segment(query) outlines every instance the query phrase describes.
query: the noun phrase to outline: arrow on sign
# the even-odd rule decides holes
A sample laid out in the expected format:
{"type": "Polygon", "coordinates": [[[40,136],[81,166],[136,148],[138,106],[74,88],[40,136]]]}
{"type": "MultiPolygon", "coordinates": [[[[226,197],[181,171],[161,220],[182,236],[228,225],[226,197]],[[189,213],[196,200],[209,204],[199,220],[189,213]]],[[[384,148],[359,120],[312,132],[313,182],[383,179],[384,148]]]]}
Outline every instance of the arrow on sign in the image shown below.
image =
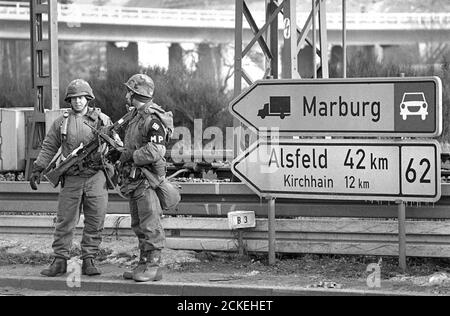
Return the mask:
{"type": "Polygon", "coordinates": [[[394,201],[399,199],[406,201],[436,202],[440,197],[440,146],[437,141],[373,140],[328,140],[315,139],[302,141],[290,140],[277,142],[260,140],[234,160],[232,166],[232,172],[260,196],[271,197],[326,199],[375,200],[394,201]]]}
{"type": "Polygon", "coordinates": [[[264,80],[256,82],[229,104],[229,109],[233,116],[260,134],[268,134],[274,126],[281,135],[322,135],[327,134],[349,136],[387,136],[432,137],[440,135],[442,128],[442,83],[438,77],[423,77],[405,78],[394,78],[323,79],[277,80],[264,80]]]}

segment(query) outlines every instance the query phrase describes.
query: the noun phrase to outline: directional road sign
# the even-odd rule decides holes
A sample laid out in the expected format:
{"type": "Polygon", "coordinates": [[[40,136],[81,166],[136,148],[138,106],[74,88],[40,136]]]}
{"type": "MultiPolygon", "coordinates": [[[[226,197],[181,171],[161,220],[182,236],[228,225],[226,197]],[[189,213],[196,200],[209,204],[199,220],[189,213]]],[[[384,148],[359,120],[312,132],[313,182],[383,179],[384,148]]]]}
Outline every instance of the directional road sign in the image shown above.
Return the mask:
{"type": "Polygon", "coordinates": [[[434,140],[425,141],[407,140],[361,140],[332,139],[286,140],[272,141],[260,139],[233,161],[232,168],[233,173],[259,195],[265,197],[368,200],[436,202],[440,197],[440,144],[434,140]]]}
{"type": "Polygon", "coordinates": [[[260,134],[278,132],[282,135],[323,135],[360,136],[388,136],[431,137],[440,135],[442,128],[442,85],[439,77],[419,77],[409,78],[399,77],[397,78],[380,78],[336,79],[263,80],[256,82],[229,104],[230,111],[234,117],[260,134]]]}

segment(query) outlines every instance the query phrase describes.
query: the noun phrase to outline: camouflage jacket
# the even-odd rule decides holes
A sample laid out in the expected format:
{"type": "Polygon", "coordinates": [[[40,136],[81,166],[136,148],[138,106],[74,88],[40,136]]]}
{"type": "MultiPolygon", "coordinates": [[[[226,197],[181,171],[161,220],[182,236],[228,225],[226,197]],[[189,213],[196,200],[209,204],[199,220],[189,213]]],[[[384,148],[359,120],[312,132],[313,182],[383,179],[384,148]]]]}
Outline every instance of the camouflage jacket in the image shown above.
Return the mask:
{"type": "MultiPolygon", "coordinates": [[[[42,168],[46,168],[61,147],[62,158],[66,157],[83,143],[84,146],[96,138],[91,128],[85,124],[85,122],[96,129],[103,126],[108,126],[112,125],[111,119],[106,115],[102,113],[100,109],[89,107],[87,113],[81,116],[77,114],[70,109],[66,111],[54,121],[47,134],[43,142],[41,150],[34,164],[42,168]]],[[[101,163],[99,160],[99,156],[94,153],[84,161],[82,165],[75,166],[65,174],[70,175],[91,176],[101,169],[101,163]]]]}

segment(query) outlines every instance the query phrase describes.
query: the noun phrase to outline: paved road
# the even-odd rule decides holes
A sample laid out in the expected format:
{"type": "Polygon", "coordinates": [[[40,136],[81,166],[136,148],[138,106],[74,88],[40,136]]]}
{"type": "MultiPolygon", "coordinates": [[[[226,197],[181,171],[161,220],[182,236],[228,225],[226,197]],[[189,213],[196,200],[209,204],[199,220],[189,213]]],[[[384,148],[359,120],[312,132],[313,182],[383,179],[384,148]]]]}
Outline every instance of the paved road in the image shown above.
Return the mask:
{"type": "Polygon", "coordinates": [[[53,278],[41,277],[39,273],[41,266],[32,267],[23,265],[14,266],[0,267],[0,295],[7,296],[28,295],[39,296],[68,295],[72,296],[91,295],[127,295],[192,296],[224,297],[241,296],[312,296],[337,296],[394,295],[423,295],[427,293],[405,292],[382,289],[378,290],[362,289],[344,289],[310,288],[304,286],[280,285],[289,283],[282,280],[259,283],[257,279],[251,278],[227,278],[221,273],[168,273],[162,281],[141,283],[127,280],[123,280],[121,276],[123,269],[113,265],[102,266],[103,275],[96,277],[78,277],[71,274],[53,278]]]}

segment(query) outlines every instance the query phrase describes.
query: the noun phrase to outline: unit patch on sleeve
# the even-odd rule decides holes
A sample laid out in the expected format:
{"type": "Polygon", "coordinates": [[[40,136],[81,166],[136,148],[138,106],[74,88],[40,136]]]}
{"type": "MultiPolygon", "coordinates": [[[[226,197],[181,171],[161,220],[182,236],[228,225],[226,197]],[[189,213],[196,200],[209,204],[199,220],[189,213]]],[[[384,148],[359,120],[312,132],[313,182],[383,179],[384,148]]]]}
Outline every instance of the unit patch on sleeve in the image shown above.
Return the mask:
{"type": "Polygon", "coordinates": [[[148,141],[153,143],[160,144],[165,144],[165,133],[166,135],[164,128],[159,120],[153,118],[148,126],[150,127],[147,135],[148,141]]]}

